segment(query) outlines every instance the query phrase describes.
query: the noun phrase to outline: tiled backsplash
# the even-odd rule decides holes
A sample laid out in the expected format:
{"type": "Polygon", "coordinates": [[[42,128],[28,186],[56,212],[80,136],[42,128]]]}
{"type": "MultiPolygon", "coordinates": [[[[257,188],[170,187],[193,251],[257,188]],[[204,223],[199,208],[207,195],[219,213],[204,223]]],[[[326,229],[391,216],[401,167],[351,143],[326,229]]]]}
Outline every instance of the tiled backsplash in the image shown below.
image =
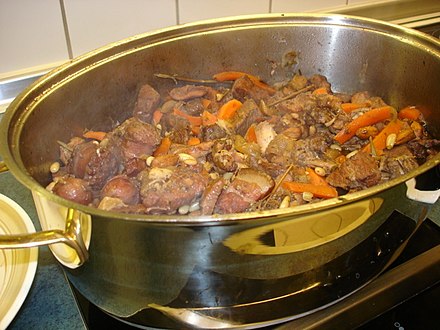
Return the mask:
{"type": "Polygon", "coordinates": [[[331,9],[356,5],[368,2],[379,2],[374,0],[178,0],[28,0],[0,0],[0,80],[34,71],[43,71],[65,62],[74,57],[112,42],[137,34],[161,28],[203,19],[237,15],[288,12],[326,11],[331,9]]]}

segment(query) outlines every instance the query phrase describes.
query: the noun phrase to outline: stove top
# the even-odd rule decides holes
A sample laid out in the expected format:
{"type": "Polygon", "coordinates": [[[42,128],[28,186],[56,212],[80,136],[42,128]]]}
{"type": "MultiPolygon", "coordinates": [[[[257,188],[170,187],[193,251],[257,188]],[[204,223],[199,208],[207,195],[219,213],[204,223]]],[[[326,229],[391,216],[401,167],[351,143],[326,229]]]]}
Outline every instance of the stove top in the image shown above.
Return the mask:
{"type": "MultiPolygon", "coordinates": [[[[353,329],[358,328],[363,330],[376,329],[436,329],[438,325],[438,316],[440,312],[440,304],[434,302],[440,301],[440,227],[427,218],[420,226],[411,238],[398,258],[381,275],[366,286],[339,302],[315,313],[279,325],[262,328],[266,329],[341,329],[346,328],[353,329]]],[[[140,327],[147,329],[157,329],[149,327],[130,325],[105,313],[85,299],[75,288],[71,286],[84,322],[89,329],[134,329],[140,327]]]]}

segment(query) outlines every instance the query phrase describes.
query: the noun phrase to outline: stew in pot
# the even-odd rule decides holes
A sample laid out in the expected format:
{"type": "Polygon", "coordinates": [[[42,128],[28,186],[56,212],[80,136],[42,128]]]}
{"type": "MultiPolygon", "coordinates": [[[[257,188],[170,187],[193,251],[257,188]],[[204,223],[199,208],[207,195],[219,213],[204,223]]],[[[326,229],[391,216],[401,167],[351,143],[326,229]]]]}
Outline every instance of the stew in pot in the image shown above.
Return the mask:
{"type": "Polygon", "coordinates": [[[250,74],[235,71],[217,73],[210,81],[197,81],[174,78],[178,84],[165,95],[161,95],[149,84],[140,88],[132,116],[108,132],[87,131],[65,143],[60,142],[60,157],[50,168],[53,178],[47,189],[64,198],[109,211],[145,214],[193,214],[198,215],[223,214],[288,207],[315,202],[373,186],[411,171],[437,152],[439,141],[428,137],[421,113],[416,107],[410,106],[398,111],[383,100],[364,91],[351,95],[333,92],[327,79],[321,75],[305,76],[298,74],[288,81],[271,85],[250,74]]]}

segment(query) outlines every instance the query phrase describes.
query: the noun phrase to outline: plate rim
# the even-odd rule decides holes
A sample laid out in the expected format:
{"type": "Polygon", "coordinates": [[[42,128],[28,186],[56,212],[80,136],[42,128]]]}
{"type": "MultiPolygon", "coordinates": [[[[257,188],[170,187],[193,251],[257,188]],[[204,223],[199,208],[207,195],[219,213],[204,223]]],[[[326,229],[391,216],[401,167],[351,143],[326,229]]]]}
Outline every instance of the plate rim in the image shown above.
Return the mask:
{"type": "MultiPolygon", "coordinates": [[[[0,309],[0,329],[6,329],[16,316],[28,295],[35,278],[38,261],[38,247],[28,248],[29,252],[29,261],[25,269],[25,273],[23,282],[20,280],[21,286],[17,293],[8,310],[6,310],[5,314],[1,316],[2,312],[0,309]]],[[[19,216],[23,223],[29,233],[36,231],[34,224],[28,214],[19,204],[9,197],[0,193],[0,200],[12,207],[19,216]]],[[[13,251],[17,253],[24,253],[19,249],[13,251]]]]}

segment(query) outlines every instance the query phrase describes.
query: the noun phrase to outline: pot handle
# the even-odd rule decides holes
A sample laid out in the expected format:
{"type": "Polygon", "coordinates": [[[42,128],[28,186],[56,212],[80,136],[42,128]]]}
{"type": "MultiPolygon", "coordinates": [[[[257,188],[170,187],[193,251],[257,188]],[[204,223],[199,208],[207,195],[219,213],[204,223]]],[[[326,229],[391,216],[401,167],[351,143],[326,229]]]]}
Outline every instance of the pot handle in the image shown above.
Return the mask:
{"type": "Polygon", "coordinates": [[[6,235],[0,235],[0,249],[11,249],[28,248],[59,243],[64,243],[75,250],[79,259],[78,266],[83,264],[89,259],[89,254],[81,234],[81,229],[80,212],[74,209],[68,209],[66,223],[65,231],[59,230],[57,229],[28,234],[6,235]]]}
{"type": "Polygon", "coordinates": [[[5,162],[0,160],[0,173],[8,171],[8,169],[5,163],[3,163],[5,162]]]}

